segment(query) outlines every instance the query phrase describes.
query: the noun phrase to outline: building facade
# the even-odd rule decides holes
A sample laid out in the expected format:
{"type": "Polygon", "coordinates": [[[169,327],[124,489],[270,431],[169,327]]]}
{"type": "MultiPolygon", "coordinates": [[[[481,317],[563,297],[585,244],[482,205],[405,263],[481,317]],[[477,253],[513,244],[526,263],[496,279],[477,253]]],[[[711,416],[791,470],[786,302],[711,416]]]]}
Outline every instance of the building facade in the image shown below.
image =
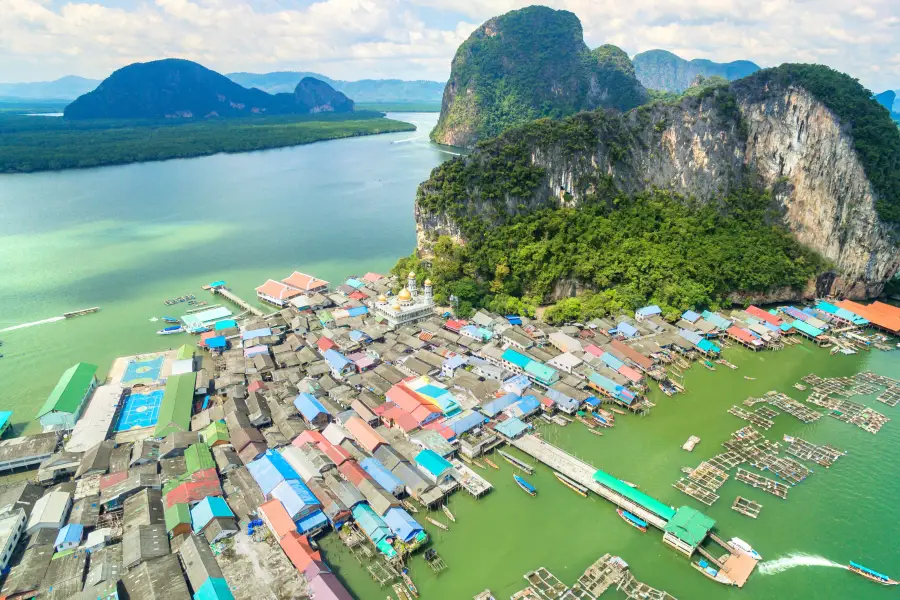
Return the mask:
{"type": "Polygon", "coordinates": [[[413,324],[427,319],[434,315],[434,302],[431,281],[427,279],[424,283],[423,292],[420,296],[417,289],[415,273],[411,272],[408,278],[407,287],[401,290],[397,296],[390,299],[383,295],[379,296],[373,306],[373,311],[376,316],[384,318],[391,327],[396,329],[405,325],[413,324]]]}

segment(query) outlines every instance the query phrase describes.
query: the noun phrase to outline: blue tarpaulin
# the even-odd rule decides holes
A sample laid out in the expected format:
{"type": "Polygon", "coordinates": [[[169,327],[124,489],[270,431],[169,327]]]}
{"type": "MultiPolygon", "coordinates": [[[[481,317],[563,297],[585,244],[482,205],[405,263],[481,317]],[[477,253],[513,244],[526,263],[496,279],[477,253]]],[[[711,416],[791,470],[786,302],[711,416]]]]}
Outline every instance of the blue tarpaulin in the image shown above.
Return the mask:
{"type": "Polygon", "coordinates": [[[356,317],[364,315],[368,313],[368,308],[364,306],[360,306],[358,307],[354,307],[347,309],[348,315],[351,317],[356,317]]]}

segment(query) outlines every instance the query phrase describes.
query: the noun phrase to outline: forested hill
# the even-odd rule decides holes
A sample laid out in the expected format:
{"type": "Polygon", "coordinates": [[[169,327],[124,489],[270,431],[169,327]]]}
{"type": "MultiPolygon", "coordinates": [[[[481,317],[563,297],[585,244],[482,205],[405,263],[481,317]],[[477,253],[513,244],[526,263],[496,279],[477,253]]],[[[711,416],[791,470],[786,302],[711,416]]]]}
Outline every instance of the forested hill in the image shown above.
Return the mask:
{"type": "Polygon", "coordinates": [[[610,302],[654,302],[677,309],[741,298],[774,301],[832,293],[855,297],[876,296],[900,267],[900,134],[883,109],[855,79],[819,65],[783,65],[735,82],[716,82],[672,102],[656,101],[623,114],[595,110],[559,120],[541,119],[481,143],[472,154],[443,163],[420,187],[415,205],[420,256],[432,258],[439,289],[453,280],[442,275],[442,267],[462,260],[461,273],[478,273],[471,281],[484,303],[495,296],[530,297],[535,304],[565,297],[575,290],[616,291],[610,302]]]}
{"type": "Polygon", "coordinates": [[[269,94],[257,89],[247,89],[218,73],[193,62],[179,59],[165,59],[146,63],[136,63],[115,71],[94,90],[79,97],[65,109],[65,118],[73,119],[194,119],[274,114],[305,114],[325,112],[348,112],[353,110],[353,102],[343,94],[334,90],[327,83],[308,77],[300,80],[292,94],[269,94]]]}
{"type": "Polygon", "coordinates": [[[298,81],[305,77],[312,77],[327,83],[336,90],[342,92],[357,103],[440,103],[444,88],[444,82],[421,80],[410,81],[395,79],[368,79],[356,81],[335,80],[320,74],[309,72],[289,72],[285,71],[260,74],[254,73],[228,73],[229,78],[245,87],[255,87],[271,94],[293,91],[298,81]]]}
{"type": "Polygon", "coordinates": [[[494,136],[511,127],[543,117],[560,118],[580,111],[602,107],[628,110],[646,101],[646,92],[635,77],[633,66],[626,53],[613,46],[602,46],[592,52],[585,43],[581,23],[573,13],[533,5],[490,19],[482,25],[459,47],[451,65],[451,75],[444,92],[439,121],[431,136],[434,141],[455,146],[473,146],[476,141],[494,136]]]}
{"type": "Polygon", "coordinates": [[[760,70],[759,66],[750,61],[742,60],[726,63],[719,63],[703,59],[686,60],[670,52],[658,49],[648,51],[635,55],[633,61],[637,77],[644,87],[650,89],[678,93],[688,89],[698,76],[707,77],[715,76],[730,80],[740,79],[760,70]]]}

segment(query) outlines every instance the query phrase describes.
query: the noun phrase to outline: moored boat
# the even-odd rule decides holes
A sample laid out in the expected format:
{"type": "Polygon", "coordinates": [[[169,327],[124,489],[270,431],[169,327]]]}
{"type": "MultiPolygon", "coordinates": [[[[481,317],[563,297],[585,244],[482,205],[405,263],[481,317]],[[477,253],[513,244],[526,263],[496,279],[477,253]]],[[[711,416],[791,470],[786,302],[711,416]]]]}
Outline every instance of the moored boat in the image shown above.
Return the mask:
{"type": "Polygon", "coordinates": [[[753,557],[758,560],[762,560],[761,555],[756,551],[746,542],[739,538],[735,537],[728,541],[733,547],[737,548],[753,557]]]}
{"type": "Polygon", "coordinates": [[[514,474],[513,476],[515,481],[521,489],[527,493],[532,496],[536,496],[536,488],[524,479],[514,474]]]}
{"type": "Polygon", "coordinates": [[[404,499],[405,500],[401,500],[401,503],[406,510],[413,513],[418,513],[418,509],[409,501],[404,499]]]}
{"type": "Polygon", "coordinates": [[[487,458],[484,458],[484,461],[486,464],[494,469],[499,470],[499,466],[494,463],[494,462],[487,458]]]}
{"type": "Polygon", "coordinates": [[[648,525],[647,522],[639,518],[626,510],[619,508],[616,512],[623,520],[642,532],[646,533],[648,525]]]}
{"type": "Polygon", "coordinates": [[[174,326],[170,326],[156,332],[159,335],[168,335],[180,333],[185,330],[179,325],[174,326]]]}
{"type": "Polygon", "coordinates": [[[600,426],[607,427],[612,427],[615,423],[615,418],[613,414],[599,408],[598,411],[592,411],[591,415],[600,426]]]}
{"type": "Polygon", "coordinates": [[[593,434],[599,436],[603,436],[603,433],[593,428],[589,428],[588,431],[593,434]]]}
{"type": "Polygon", "coordinates": [[[855,562],[851,561],[847,568],[852,572],[882,585],[891,586],[898,585],[900,582],[892,580],[887,576],[867,568],[855,562]]]}
{"type": "Polygon", "coordinates": [[[485,469],[486,467],[485,465],[476,460],[473,460],[472,463],[475,466],[481,469],[485,469]]]}
{"type": "Polygon", "coordinates": [[[177,324],[179,323],[179,320],[176,318],[165,316],[164,315],[161,319],[168,323],[177,324]]]}
{"type": "Polygon", "coordinates": [[[408,570],[404,569],[401,573],[401,577],[405,584],[407,588],[414,598],[418,598],[418,593],[417,589],[412,580],[408,574],[408,570]]]}
{"type": "Polygon", "coordinates": [[[446,505],[442,505],[442,510],[447,517],[451,522],[456,522],[456,520],[454,516],[446,505]]]}
{"type": "Polygon", "coordinates": [[[565,475],[561,473],[554,471],[554,474],[559,481],[583,497],[587,497],[589,495],[587,493],[588,489],[565,475]]]}
{"type": "Polygon", "coordinates": [[[638,487],[638,485],[629,481],[623,480],[622,481],[623,483],[628,486],[632,488],[637,489],[638,487]]]}
{"type": "Polygon", "coordinates": [[[625,415],[627,414],[626,411],[617,408],[611,407],[610,406],[610,410],[615,413],[621,415],[625,415]]]}
{"type": "Polygon", "coordinates": [[[426,516],[425,519],[437,527],[444,530],[449,530],[449,528],[446,524],[442,523],[431,517],[426,516]]]}
{"type": "Polygon", "coordinates": [[[750,381],[757,379],[754,377],[744,376],[744,379],[748,380],[752,380],[750,381]]]}

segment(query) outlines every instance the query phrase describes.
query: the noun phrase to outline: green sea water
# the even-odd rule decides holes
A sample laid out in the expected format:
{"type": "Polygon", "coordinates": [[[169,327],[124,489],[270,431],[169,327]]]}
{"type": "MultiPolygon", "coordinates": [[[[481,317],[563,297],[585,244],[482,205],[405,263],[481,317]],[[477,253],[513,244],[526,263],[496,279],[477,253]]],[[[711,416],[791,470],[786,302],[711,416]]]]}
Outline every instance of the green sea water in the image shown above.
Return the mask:
{"type": "MultiPolygon", "coordinates": [[[[0,332],[0,409],[14,410],[15,431],[36,431],[32,418],[63,370],[80,359],[98,364],[103,374],[116,356],[169,348],[193,339],[187,336],[158,337],[152,317],[182,314],[163,305],[163,299],[189,293],[211,300],[198,286],[220,278],[247,299],[264,279],[284,277],[295,268],[336,282],[351,274],[387,270],[416,244],[412,208],[416,186],[449,154],[426,141],[436,114],[408,114],[394,117],[418,124],[419,132],[325,142],[296,148],[77,171],[0,176],[0,329],[43,321],[73,309],[101,305],[101,313],[0,332]]],[[[693,369],[685,377],[689,392],[672,398],[652,393],[657,406],[648,418],[622,417],[602,438],[588,434],[580,424],[540,428],[547,439],[673,505],[689,504],[709,512],[725,537],[741,536],[770,560],[799,552],[843,563],[852,559],[893,576],[900,576],[900,554],[896,551],[900,461],[898,423],[892,420],[875,436],[829,417],[807,426],[784,414],[767,436],[777,441],[785,432],[850,451],[830,469],[820,468],[783,501],[731,480],[721,489],[721,499],[708,510],[671,487],[684,465],[694,465],[720,451],[722,440],[745,423],[725,412],[731,405],[774,388],[802,398],[790,385],[812,371],[822,376],[846,375],[866,369],[900,378],[900,352],[832,357],[818,348],[799,347],[762,355],[729,348],[727,358],[741,367],[738,371],[693,369]],[[737,494],[763,503],[761,518],[755,521],[729,510],[737,494]],[[690,434],[703,439],[692,455],[679,449],[690,434]]],[[[488,587],[501,599],[524,587],[523,573],[543,564],[569,584],[595,559],[608,551],[625,557],[638,577],[681,598],[887,598],[891,592],[837,568],[800,566],[772,575],[755,574],[743,590],[728,590],[700,576],[654,532],[641,534],[618,519],[612,506],[598,498],[583,499],[558,483],[543,466],[530,478],[540,492],[532,499],[513,484],[511,467],[499,460],[502,470],[483,473],[496,488],[479,501],[456,492],[449,505],[459,521],[446,533],[425,523],[449,569],[436,577],[419,557],[410,566],[424,598],[463,600],[488,587]]],[[[359,599],[368,600],[387,596],[331,535],[324,540],[327,559],[359,599]]],[[[862,400],[892,417],[896,411],[866,398],[862,400]]]]}
{"type": "MultiPolygon", "coordinates": [[[[720,444],[747,423],[725,412],[747,398],[776,388],[800,400],[808,394],[791,387],[811,371],[824,377],[843,376],[864,370],[900,377],[900,350],[833,357],[819,348],[804,346],[758,355],[742,349],[726,349],[726,358],[740,367],[733,371],[720,366],[713,373],[696,365],[686,374],[687,393],[668,398],[655,389],[650,397],[657,405],[648,417],[618,416],[615,427],[597,438],[576,422],[563,428],[544,424],[538,427],[544,438],[607,472],[639,485],[641,490],[672,506],[690,505],[712,516],[722,537],[741,537],[770,561],[797,554],[842,564],[853,560],[897,578],[900,574],[897,498],[900,494],[900,422],[893,420],[875,435],[826,416],[808,426],[786,414],[779,415],[766,437],[777,442],[787,433],[815,443],[829,443],[849,453],[828,469],[812,464],[815,472],[782,500],[730,478],[719,492],[721,499],[708,508],[672,488],[683,466],[694,466],[724,450],[720,444]],[[729,508],[738,494],[761,503],[764,508],[756,521],[729,508]],[[680,449],[690,434],[703,439],[691,454],[680,449]]],[[[610,503],[598,497],[582,498],[558,482],[549,469],[539,464],[534,475],[525,477],[539,489],[534,499],[519,490],[512,480],[513,467],[498,457],[499,470],[480,471],[496,488],[478,501],[458,491],[448,504],[457,520],[446,533],[414,514],[432,536],[433,545],[450,568],[436,576],[419,555],[409,565],[422,598],[438,600],[466,600],[488,587],[501,599],[525,587],[524,573],[544,565],[570,586],[590,564],[606,552],[623,556],[638,578],[683,600],[744,598],[748,600],[882,598],[896,597],[896,589],[884,588],[836,567],[796,566],[775,574],[754,573],[743,589],[728,588],[707,579],[690,567],[686,558],[662,543],[660,533],[652,529],[644,535],[622,521],[610,503]]],[[[389,590],[379,588],[334,535],[324,541],[326,559],[360,599],[384,598],[389,590]]],[[[869,397],[855,398],[894,418],[896,411],[869,397]]],[[[535,465],[536,461],[513,449],[512,453],[535,465]]],[[[436,512],[433,517],[447,524],[444,513],[436,512]]],[[[788,564],[812,561],[796,559],[788,564]]]]}

